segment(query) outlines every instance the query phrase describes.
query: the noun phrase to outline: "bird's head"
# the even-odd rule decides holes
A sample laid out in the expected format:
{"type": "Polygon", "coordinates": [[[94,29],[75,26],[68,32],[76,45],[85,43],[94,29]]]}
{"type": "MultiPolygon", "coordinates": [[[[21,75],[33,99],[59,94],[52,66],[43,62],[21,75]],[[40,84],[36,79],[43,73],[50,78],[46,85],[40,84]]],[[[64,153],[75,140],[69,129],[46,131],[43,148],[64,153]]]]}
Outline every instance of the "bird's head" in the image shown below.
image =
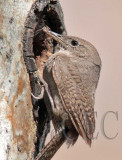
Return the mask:
{"type": "Polygon", "coordinates": [[[48,30],[44,27],[43,31],[49,36],[53,38],[56,42],[60,44],[61,49],[68,51],[67,54],[70,56],[76,56],[80,58],[85,59],[97,65],[101,66],[101,60],[98,53],[96,49],[92,44],[87,41],[77,37],[62,35],[56,33],[49,30],[48,30]]]}

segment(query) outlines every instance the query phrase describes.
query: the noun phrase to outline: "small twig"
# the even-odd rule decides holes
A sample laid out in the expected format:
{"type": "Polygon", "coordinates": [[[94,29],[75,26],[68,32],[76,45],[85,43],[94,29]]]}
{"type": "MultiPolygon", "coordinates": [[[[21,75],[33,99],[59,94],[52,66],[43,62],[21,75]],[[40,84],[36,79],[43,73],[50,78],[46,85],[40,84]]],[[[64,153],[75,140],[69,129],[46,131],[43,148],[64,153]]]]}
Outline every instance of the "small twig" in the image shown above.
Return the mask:
{"type": "Polygon", "coordinates": [[[58,132],[52,139],[44,148],[37,156],[34,160],[50,160],[55,154],[65,141],[65,137],[63,133],[63,130],[62,130],[58,132]]]}
{"type": "Polygon", "coordinates": [[[37,36],[42,30],[43,32],[45,28],[45,30],[49,30],[51,29],[47,26],[45,26],[37,30],[36,31],[34,35],[35,36],[37,36]]]}

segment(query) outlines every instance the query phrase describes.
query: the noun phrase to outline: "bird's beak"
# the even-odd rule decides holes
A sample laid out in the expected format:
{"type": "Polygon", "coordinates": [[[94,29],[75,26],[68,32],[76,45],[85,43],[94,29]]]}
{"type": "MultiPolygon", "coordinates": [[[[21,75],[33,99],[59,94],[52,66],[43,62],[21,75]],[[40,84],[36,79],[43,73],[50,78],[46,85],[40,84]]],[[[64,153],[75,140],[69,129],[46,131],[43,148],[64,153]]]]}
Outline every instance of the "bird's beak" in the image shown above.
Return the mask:
{"type": "Polygon", "coordinates": [[[63,40],[63,36],[59,34],[49,30],[47,27],[44,27],[42,30],[49,36],[53,38],[56,42],[60,43],[62,46],[66,48],[67,46],[66,42],[63,40]]]}

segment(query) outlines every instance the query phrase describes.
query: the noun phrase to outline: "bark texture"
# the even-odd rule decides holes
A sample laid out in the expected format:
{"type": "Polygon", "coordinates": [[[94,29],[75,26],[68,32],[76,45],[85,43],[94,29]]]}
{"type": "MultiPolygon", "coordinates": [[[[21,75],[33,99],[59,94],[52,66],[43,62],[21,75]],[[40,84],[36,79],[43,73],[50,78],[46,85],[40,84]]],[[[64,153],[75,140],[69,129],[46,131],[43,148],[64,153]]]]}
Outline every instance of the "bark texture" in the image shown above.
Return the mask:
{"type": "Polygon", "coordinates": [[[34,143],[35,139],[36,127],[33,117],[32,108],[30,86],[29,81],[29,77],[27,73],[23,58],[23,37],[24,25],[28,11],[29,11],[33,1],[17,0],[18,1],[10,0],[6,1],[2,0],[0,3],[0,160],[12,159],[13,160],[23,160],[31,158],[35,147],[34,143]]]}
{"type": "Polygon", "coordinates": [[[31,90],[35,96],[41,94],[41,84],[38,84],[37,78],[34,73],[38,70],[41,75],[45,63],[54,50],[58,48],[57,44],[50,39],[42,32],[36,35],[37,31],[46,25],[52,30],[58,33],[62,34],[66,34],[63,18],[63,13],[60,4],[58,0],[10,0],[6,1],[4,0],[0,0],[0,160],[12,159],[13,160],[26,160],[32,159],[34,155],[36,156],[40,150],[44,147],[45,139],[49,131],[49,119],[45,105],[44,100],[36,100],[31,97],[31,90]]]}
{"type": "MultiPolygon", "coordinates": [[[[41,93],[42,86],[41,83],[39,83],[37,75],[37,71],[42,77],[43,68],[45,63],[48,59],[53,53],[54,50],[58,48],[57,43],[53,42],[52,38],[47,37],[41,29],[45,26],[49,27],[51,30],[61,34],[66,34],[66,30],[64,24],[63,13],[60,4],[58,0],[40,0],[42,1],[36,0],[33,4],[26,20],[25,26],[24,41],[23,40],[24,46],[23,50],[24,52],[24,59],[26,64],[27,70],[29,74],[32,93],[37,96],[41,93]]],[[[37,100],[32,97],[33,109],[34,114],[34,118],[36,122],[37,128],[37,139],[35,152],[35,156],[41,151],[44,146],[45,140],[50,128],[49,125],[49,118],[45,104],[43,99],[41,100],[37,100]]]]}

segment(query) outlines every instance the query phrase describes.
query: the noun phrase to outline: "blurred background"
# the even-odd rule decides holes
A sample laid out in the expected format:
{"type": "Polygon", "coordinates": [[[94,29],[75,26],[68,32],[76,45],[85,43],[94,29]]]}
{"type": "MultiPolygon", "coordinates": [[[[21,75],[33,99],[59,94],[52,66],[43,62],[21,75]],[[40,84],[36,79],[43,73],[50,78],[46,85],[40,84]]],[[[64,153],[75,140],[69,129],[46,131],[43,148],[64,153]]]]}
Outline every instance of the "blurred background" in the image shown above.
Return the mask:
{"type": "Polygon", "coordinates": [[[91,149],[83,140],[80,136],[76,144],[68,149],[67,148],[66,144],[63,145],[53,158],[52,160],[90,160],[122,160],[122,0],[77,0],[73,1],[69,0],[60,0],[64,12],[65,24],[67,29],[68,35],[77,36],[87,40],[93,44],[97,49],[100,55],[102,62],[102,69],[100,79],[96,93],[95,110],[97,114],[96,117],[96,130],[94,135],[95,139],[93,141],[91,149]]]}

